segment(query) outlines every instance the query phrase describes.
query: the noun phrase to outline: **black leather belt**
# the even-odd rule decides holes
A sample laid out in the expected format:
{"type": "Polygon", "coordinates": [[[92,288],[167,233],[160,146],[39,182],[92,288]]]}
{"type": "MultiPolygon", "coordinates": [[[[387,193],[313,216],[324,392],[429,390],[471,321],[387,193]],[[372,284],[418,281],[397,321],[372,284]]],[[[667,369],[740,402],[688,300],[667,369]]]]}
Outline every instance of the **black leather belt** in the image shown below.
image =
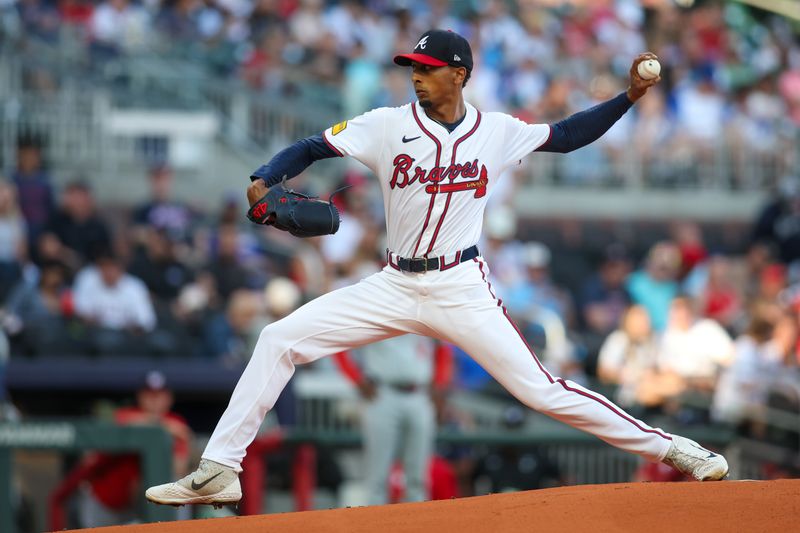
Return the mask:
{"type": "Polygon", "coordinates": [[[405,393],[413,393],[422,388],[422,386],[417,384],[411,383],[387,383],[388,386],[398,392],[405,393]]]}
{"type": "Polygon", "coordinates": [[[480,255],[477,245],[458,252],[449,261],[446,256],[441,256],[429,258],[404,258],[396,256],[387,250],[388,264],[397,270],[416,273],[422,273],[434,270],[445,270],[463,262],[471,260],[480,255]]]}

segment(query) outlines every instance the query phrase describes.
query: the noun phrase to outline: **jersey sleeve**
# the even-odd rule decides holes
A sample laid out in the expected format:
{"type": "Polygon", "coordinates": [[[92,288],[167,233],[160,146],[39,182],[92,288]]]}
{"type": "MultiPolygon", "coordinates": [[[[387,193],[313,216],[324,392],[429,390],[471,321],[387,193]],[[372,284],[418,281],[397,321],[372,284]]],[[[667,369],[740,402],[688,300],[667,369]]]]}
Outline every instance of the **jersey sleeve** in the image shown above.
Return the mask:
{"type": "Polygon", "coordinates": [[[529,124],[514,117],[507,115],[503,115],[505,119],[505,130],[503,150],[505,155],[503,169],[507,169],[512,166],[519,164],[522,158],[535,150],[547,142],[551,133],[551,127],[547,124],[529,124]]]}
{"type": "Polygon", "coordinates": [[[352,119],[341,122],[330,127],[323,132],[323,139],[339,156],[349,156],[353,157],[374,170],[380,158],[384,143],[386,123],[386,109],[382,108],[367,112],[352,119]]]}

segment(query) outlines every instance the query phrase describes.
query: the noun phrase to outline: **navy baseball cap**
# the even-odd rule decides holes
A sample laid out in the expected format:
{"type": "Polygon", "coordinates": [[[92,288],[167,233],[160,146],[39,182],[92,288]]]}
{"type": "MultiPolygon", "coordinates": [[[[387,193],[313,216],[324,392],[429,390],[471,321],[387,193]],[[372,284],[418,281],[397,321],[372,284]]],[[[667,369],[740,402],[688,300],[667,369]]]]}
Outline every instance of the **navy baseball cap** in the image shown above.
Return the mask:
{"type": "Polygon", "coordinates": [[[471,48],[467,40],[457,33],[447,30],[440,30],[434,29],[426,32],[421,36],[412,53],[408,54],[401,54],[394,57],[394,62],[401,66],[410,66],[413,61],[432,66],[447,66],[464,67],[470,72],[473,67],[473,61],[471,48]]]}

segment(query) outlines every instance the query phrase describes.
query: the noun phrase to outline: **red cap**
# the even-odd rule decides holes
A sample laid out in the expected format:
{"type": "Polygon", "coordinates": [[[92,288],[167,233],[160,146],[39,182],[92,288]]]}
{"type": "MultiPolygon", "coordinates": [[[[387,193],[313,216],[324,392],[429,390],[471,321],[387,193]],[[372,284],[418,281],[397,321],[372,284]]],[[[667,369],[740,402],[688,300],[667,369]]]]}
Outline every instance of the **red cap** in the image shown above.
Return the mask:
{"type": "Polygon", "coordinates": [[[396,64],[404,66],[409,66],[411,61],[415,61],[422,64],[439,67],[448,65],[448,63],[425,54],[413,53],[408,54],[400,54],[394,57],[394,61],[396,64]],[[401,61],[403,59],[409,60],[407,62],[401,61]],[[397,60],[403,58],[399,61],[397,60]]]}

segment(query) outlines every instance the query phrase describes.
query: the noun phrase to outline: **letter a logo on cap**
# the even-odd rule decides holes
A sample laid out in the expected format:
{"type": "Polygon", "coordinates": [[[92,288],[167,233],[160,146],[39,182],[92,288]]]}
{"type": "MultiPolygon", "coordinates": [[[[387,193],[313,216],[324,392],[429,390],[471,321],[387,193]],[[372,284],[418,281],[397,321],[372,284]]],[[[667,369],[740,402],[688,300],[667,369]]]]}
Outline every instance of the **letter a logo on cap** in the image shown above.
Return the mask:
{"type": "Polygon", "coordinates": [[[419,48],[421,49],[425,49],[427,44],[427,41],[429,36],[426,35],[421,39],[420,40],[415,47],[415,49],[419,48]]]}

